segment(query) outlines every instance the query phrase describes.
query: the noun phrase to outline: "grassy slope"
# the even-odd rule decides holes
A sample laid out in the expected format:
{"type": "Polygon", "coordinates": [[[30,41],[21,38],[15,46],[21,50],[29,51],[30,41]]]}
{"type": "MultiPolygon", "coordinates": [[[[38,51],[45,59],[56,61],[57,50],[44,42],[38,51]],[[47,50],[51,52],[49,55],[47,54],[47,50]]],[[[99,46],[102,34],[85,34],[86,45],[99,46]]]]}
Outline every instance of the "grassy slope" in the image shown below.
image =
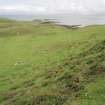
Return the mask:
{"type": "Polygon", "coordinates": [[[105,103],[105,65],[105,26],[91,26],[79,29],[74,29],[67,27],[59,26],[52,24],[44,23],[46,24],[38,24],[34,22],[20,22],[5,20],[0,20],[0,105],[104,105],[105,103]]]}

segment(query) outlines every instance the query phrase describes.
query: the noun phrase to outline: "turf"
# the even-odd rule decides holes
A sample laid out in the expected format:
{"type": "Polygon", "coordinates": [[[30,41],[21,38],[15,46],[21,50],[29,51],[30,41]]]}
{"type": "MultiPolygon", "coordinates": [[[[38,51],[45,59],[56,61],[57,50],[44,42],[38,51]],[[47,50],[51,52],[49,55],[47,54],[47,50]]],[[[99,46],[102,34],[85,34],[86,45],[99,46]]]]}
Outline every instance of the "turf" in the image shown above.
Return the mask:
{"type": "Polygon", "coordinates": [[[89,26],[81,28],[70,26],[62,26],[47,22],[38,22],[34,21],[30,22],[20,21],[14,21],[7,19],[0,19],[0,105],[104,105],[105,103],[105,25],[99,25],[89,26]]]}

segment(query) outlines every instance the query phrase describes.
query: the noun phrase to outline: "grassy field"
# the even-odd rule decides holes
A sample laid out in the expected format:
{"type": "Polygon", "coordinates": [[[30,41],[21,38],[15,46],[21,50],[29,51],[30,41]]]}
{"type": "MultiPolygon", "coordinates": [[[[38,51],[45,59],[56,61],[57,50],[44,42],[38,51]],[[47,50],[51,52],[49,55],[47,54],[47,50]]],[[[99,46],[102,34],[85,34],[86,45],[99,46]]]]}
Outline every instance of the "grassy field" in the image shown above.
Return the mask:
{"type": "Polygon", "coordinates": [[[52,23],[42,22],[44,23],[39,23],[34,21],[32,22],[20,22],[4,19],[0,19],[0,105],[105,105],[105,25],[99,25],[89,26],[82,28],[63,26],[56,25],[52,23]]]}

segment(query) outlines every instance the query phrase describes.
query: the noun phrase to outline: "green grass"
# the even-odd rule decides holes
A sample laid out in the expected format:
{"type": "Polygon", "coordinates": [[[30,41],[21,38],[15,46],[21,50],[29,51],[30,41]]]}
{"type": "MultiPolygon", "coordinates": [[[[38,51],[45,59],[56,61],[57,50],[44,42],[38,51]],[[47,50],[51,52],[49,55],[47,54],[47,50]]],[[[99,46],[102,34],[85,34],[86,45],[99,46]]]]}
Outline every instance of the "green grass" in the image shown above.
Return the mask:
{"type": "Polygon", "coordinates": [[[32,22],[22,22],[3,19],[0,19],[0,105],[104,105],[105,103],[105,25],[101,25],[89,26],[82,28],[78,28],[62,26],[56,25],[52,23],[39,23],[34,21],[32,22]]]}

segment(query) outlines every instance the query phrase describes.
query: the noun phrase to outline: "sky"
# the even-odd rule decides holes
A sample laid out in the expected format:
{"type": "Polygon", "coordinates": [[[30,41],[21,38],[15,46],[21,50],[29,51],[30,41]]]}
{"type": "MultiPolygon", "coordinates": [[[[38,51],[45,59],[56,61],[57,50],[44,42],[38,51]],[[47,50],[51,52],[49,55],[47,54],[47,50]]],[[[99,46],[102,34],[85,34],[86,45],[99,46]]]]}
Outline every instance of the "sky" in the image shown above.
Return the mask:
{"type": "Polygon", "coordinates": [[[105,0],[0,0],[0,15],[3,14],[57,14],[61,13],[60,14],[64,13],[77,14],[105,14],[105,0]]]}

